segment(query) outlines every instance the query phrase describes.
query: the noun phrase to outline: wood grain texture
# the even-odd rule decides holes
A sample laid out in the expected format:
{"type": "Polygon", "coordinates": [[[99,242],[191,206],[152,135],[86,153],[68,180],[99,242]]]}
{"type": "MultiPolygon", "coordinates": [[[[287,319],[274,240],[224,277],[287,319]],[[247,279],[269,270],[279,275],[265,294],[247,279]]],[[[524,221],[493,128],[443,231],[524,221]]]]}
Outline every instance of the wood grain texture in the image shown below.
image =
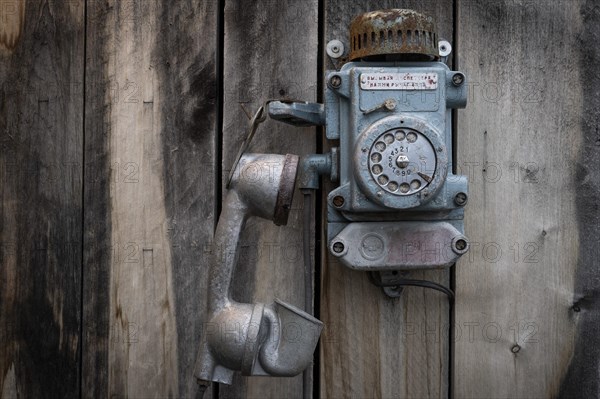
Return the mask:
{"type": "MultiPolygon", "coordinates": [[[[223,177],[227,176],[248,126],[249,118],[266,99],[283,98],[316,101],[318,22],[317,0],[285,1],[262,0],[256,2],[227,1],[225,7],[223,149],[223,177]]],[[[287,227],[277,227],[271,222],[255,218],[250,219],[242,237],[242,260],[237,268],[233,289],[234,298],[239,301],[271,303],[275,297],[299,307],[304,308],[304,279],[302,251],[302,196],[296,192],[287,227]]],[[[292,154],[301,155],[315,151],[314,128],[298,128],[268,120],[259,128],[249,152],[292,154]]],[[[302,397],[302,377],[282,378],[241,377],[237,375],[232,386],[220,386],[220,398],[258,397],[265,398],[302,397]]]]}
{"type": "Polygon", "coordinates": [[[458,130],[458,164],[470,177],[470,198],[466,213],[466,231],[473,243],[469,254],[456,267],[456,326],[462,330],[462,337],[457,337],[454,366],[455,396],[463,398],[502,397],[556,397],[573,353],[575,330],[579,316],[573,311],[575,273],[580,256],[576,198],[581,176],[578,165],[583,138],[582,123],[588,117],[582,113],[581,52],[589,52],[578,45],[583,22],[579,12],[580,2],[524,2],[506,0],[493,2],[458,1],[459,30],[458,35],[459,66],[470,78],[470,101],[467,109],[459,113],[458,130]]]}
{"type": "MultiPolygon", "coordinates": [[[[320,393],[323,398],[406,398],[446,397],[448,393],[449,370],[448,365],[449,343],[449,307],[447,297],[435,291],[416,287],[407,287],[400,299],[391,299],[385,296],[381,290],[370,283],[366,274],[348,269],[328,254],[327,248],[323,246],[322,253],[326,256],[323,260],[321,290],[321,318],[325,325],[325,330],[321,340],[320,377],[320,393]]],[[[342,40],[348,50],[348,26],[353,17],[364,12],[390,8],[409,8],[430,15],[436,20],[440,36],[451,40],[453,32],[453,14],[452,1],[408,1],[400,3],[391,1],[346,2],[339,0],[325,0],[325,23],[324,44],[333,39],[342,40]]],[[[411,272],[411,278],[427,279],[449,286],[449,271],[411,272]]],[[[335,67],[326,57],[323,65],[327,68],[335,67]]]]}
{"type": "Polygon", "coordinates": [[[206,316],[205,303],[208,269],[208,250],[213,234],[215,223],[215,192],[217,185],[217,160],[221,158],[216,154],[217,126],[217,68],[216,63],[218,2],[213,0],[203,1],[193,0],[179,1],[175,4],[169,0],[160,1],[156,46],[152,57],[158,70],[159,94],[163,99],[160,104],[160,118],[162,122],[161,137],[163,155],[162,176],[164,180],[164,199],[166,210],[168,235],[171,246],[171,263],[173,278],[177,334],[178,397],[193,397],[197,388],[193,370],[206,316]]]}
{"type": "Polygon", "coordinates": [[[1,171],[0,202],[0,397],[44,397],[51,391],[53,396],[70,398],[79,396],[79,384],[82,191],[83,91],[84,1],[16,1],[0,3],[0,165],[1,171]]]}
{"type": "Polygon", "coordinates": [[[583,25],[578,35],[579,69],[579,81],[583,94],[580,126],[583,134],[581,148],[577,163],[576,180],[576,199],[579,235],[579,257],[577,266],[573,309],[577,315],[576,343],[567,373],[561,383],[560,397],[567,398],[592,397],[600,397],[600,381],[597,377],[597,371],[600,367],[600,292],[598,283],[600,279],[600,245],[600,151],[600,99],[598,95],[600,91],[600,77],[597,72],[597,66],[600,62],[600,54],[596,51],[589,51],[600,38],[600,9],[596,2],[588,0],[581,3],[580,13],[583,25]]]}
{"type": "Polygon", "coordinates": [[[108,361],[109,355],[108,348],[110,325],[109,295],[111,264],[111,238],[110,195],[111,171],[108,141],[110,126],[108,119],[111,107],[110,86],[108,77],[105,69],[110,59],[110,54],[105,49],[105,43],[109,42],[112,33],[108,25],[109,4],[91,1],[88,5],[86,20],[86,82],[85,105],[85,149],[84,225],[83,238],[85,244],[83,254],[83,283],[82,346],[82,396],[86,398],[107,397],[109,392],[108,381],[109,370],[108,361]]]}
{"type": "Polygon", "coordinates": [[[216,10],[214,2],[183,1],[176,4],[169,2],[111,1],[91,3],[88,12],[88,74],[93,84],[89,97],[89,122],[86,126],[86,157],[89,173],[96,178],[95,184],[86,185],[86,239],[91,241],[86,255],[85,318],[87,344],[85,353],[84,396],[163,397],[192,397],[196,389],[193,366],[200,338],[205,302],[206,251],[214,229],[215,91],[216,10]]]}

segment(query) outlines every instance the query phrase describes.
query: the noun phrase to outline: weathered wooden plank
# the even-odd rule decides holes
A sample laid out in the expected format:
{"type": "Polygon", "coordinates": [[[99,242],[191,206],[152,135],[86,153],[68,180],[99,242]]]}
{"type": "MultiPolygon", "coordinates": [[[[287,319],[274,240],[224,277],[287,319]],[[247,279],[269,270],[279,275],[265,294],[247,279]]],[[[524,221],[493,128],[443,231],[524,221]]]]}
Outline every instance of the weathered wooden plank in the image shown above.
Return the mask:
{"type": "Polygon", "coordinates": [[[192,397],[196,389],[193,366],[200,339],[205,304],[206,248],[211,239],[214,225],[216,90],[216,2],[130,1],[91,2],[88,11],[88,74],[90,90],[86,115],[86,168],[93,181],[86,185],[86,251],[85,312],[86,344],[84,355],[84,396],[163,397],[192,397]]]}
{"type": "Polygon", "coordinates": [[[86,398],[108,397],[108,347],[110,324],[109,297],[111,254],[110,182],[111,184],[108,138],[110,127],[108,120],[111,104],[109,81],[105,68],[109,61],[109,53],[105,51],[105,45],[110,39],[112,33],[108,25],[108,5],[97,2],[88,2],[86,20],[86,59],[85,128],[84,169],[85,185],[84,190],[83,271],[82,282],[83,286],[82,339],[82,396],[86,398]]]}
{"type": "MultiPolygon", "coordinates": [[[[298,0],[244,2],[235,0],[225,2],[223,153],[223,176],[227,177],[248,125],[248,114],[253,114],[266,99],[285,98],[316,101],[318,5],[316,0],[298,0]]],[[[243,235],[241,263],[236,271],[237,279],[234,283],[234,299],[245,302],[271,302],[276,297],[299,307],[304,308],[304,279],[302,251],[302,196],[297,192],[287,227],[277,227],[271,222],[254,218],[250,220],[243,235]]],[[[260,127],[249,152],[306,154],[315,151],[314,128],[296,128],[269,120],[260,127]]],[[[288,378],[248,378],[236,376],[233,386],[221,386],[219,397],[251,397],[274,398],[302,396],[302,377],[288,378]]]]}
{"type": "Polygon", "coordinates": [[[77,397],[79,393],[79,376],[82,192],[82,183],[84,12],[83,1],[15,1],[0,1],[0,165],[2,178],[0,188],[0,397],[45,397],[49,392],[58,397],[77,397]]]}
{"type": "Polygon", "coordinates": [[[598,311],[600,302],[600,269],[598,265],[600,258],[600,209],[600,136],[598,130],[600,123],[600,77],[597,72],[597,66],[600,62],[600,54],[596,51],[590,51],[600,39],[600,9],[595,1],[588,0],[581,3],[579,11],[583,24],[577,35],[578,39],[579,83],[582,88],[582,101],[580,123],[582,134],[582,143],[576,169],[576,201],[579,236],[579,256],[575,279],[574,304],[573,309],[578,315],[575,347],[567,373],[562,381],[560,396],[566,398],[591,397],[600,397],[600,382],[595,371],[600,369],[600,315],[598,311]]]}
{"type": "MultiPolygon", "coordinates": [[[[494,2],[458,1],[458,66],[470,76],[470,102],[467,110],[459,112],[458,129],[458,166],[470,175],[470,199],[466,214],[466,231],[472,242],[470,255],[461,261],[456,268],[456,329],[463,333],[456,340],[455,361],[453,365],[456,397],[556,397],[573,352],[575,328],[579,317],[574,311],[574,279],[578,261],[597,262],[597,259],[581,258],[580,230],[577,217],[576,200],[589,165],[582,165],[581,147],[595,145],[588,140],[596,133],[588,134],[586,143],[582,131],[590,129],[591,115],[583,113],[584,91],[593,90],[582,79],[582,61],[590,49],[580,46],[580,35],[585,24],[580,15],[581,1],[563,2],[526,2],[506,0],[494,2]]],[[[591,215],[580,215],[581,223],[587,223],[591,215]]]]}
{"type": "MultiPolygon", "coordinates": [[[[368,281],[367,274],[350,270],[328,255],[327,247],[323,247],[323,258],[321,291],[321,318],[325,324],[325,331],[321,341],[320,377],[321,383],[320,391],[322,397],[332,398],[345,397],[446,397],[448,393],[449,311],[448,298],[435,291],[413,287],[406,288],[401,299],[390,299],[368,281]]],[[[324,44],[333,39],[343,40],[348,50],[348,26],[353,17],[364,12],[390,8],[408,8],[433,16],[437,23],[439,35],[451,41],[453,32],[453,1],[409,1],[400,3],[391,1],[346,2],[339,0],[326,0],[325,5],[325,21],[324,44]]],[[[411,278],[426,279],[449,286],[449,271],[437,271],[411,273],[411,278]]],[[[329,59],[324,58],[324,68],[334,68],[329,59]]]]}

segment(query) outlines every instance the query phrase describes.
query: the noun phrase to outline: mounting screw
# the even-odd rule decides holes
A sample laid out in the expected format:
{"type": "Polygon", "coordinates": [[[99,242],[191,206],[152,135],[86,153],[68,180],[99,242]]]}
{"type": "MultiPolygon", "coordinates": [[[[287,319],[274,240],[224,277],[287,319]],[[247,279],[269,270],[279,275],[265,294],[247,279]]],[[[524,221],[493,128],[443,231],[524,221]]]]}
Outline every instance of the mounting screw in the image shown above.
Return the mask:
{"type": "Polygon", "coordinates": [[[462,236],[456,236],[452,241],[452,248],[454,252],[460,256],[461,256],[467,252],[469,248],[469,245],[467,240],[466,237],[462,236]]]}
{"type": "Polygon", "coordinates": [[[343,243],[338,241],[339,242],[335,242],[332,247],[333,251],[338,254],[342,253],[344,251],[345,247],[343,243]]]}
{"type": "Polygon", "coordinates": [[[463,74],[459,72],[453,75],[452,80],[453,85],[457,86],[461,86],[464,82],[465,78],[464,74],[463,74]]]}
{"type": "Polygon", "coordinates": [[[338,75],[334,75],[329,79],[329,83],[332,88],[336,88],[336,89],[340,87],[342,82],[342,78],[338,75]]]}
{"type": "Polygon", "coordinates": [[[468,198],[467,194],[463,192],[458,192],[460,193],[457,193],[454,199],[455,204],[462,207],[463,206],[465,206],[468,200],[468,198]]]}
{"type": "Polygon", "coordinates": [[[342,207],[343,206],[345,202],[344,197],[340,196],[335,196],[332,201],[334,206],[338,208],[342,207]]]}
{"type": "Polygon", "coordinates": [[[444,40],[439,40],[438,45],[439,53],[440,57],[448,57],[452,51],[452,47],[450,43],[448,41],[444,40]]]}
{"type": "Polygon", "coordinates": [[[333,40],[327,43],[326,50],[328,56],[335,59],[339,58],[343,55],[344,51],[344,46],[342,42],[338,40],[333,40]]]}
{"type": "Polygon", "coordinates": [[[463,251],[467,246],[467,244],[465,240],[463,239],[458,239],[455,244],[455,248],[459,251],[463,251]]]}
{"type": "Polygon", "coordinates": [[[516,344],[512,346],[511,351],[511,352],[515,354],[519,352],[521,348],[520,345],[516,344]]]}
{"type": "Polygon", "coordinates": [[[390,111],[394,110],[396,107],[396,101],[393,99],[387,99],[386,101],[385,99],[384,106],[385,108],[390,111]]]}

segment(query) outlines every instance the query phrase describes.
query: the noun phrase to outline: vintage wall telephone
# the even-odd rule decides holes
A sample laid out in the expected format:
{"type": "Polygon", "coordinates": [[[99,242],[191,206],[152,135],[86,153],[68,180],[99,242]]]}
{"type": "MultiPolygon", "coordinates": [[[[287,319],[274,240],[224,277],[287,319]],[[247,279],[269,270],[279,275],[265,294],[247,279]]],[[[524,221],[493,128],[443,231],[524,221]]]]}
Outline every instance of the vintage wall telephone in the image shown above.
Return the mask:
{"type": "MultiPolygon", "coordinates": [[[[295,155],[245,154],[246,149],[259,124],[266,116],[266,105],[259,109],[233,168],[215,237],[216,250],[211,263],[208,308],[213,330],[203,338],[194,374],[202,386],[214,381],[230,384],[235,370],[250,375],[293,376],[310,365],[322,326],[321,322],[302,310],[278,300],[272,305],[236,303],[230,298],[229,288],[238,256],[238,239],[248,216],[257,216],[272,220],[277,224],[286,224],[295,185],[305,191],[318,189],[320,175],[328,175],[332,182],[340,184],[327,195],[327,235],[329,251],[348,267],[369,272],[374,283],[382,287],[388,296],[399,296],[403,285],[422,285],[452,294],[449,289],[429,282],[405,279],[406,273],[412,270],[449,267],[468,250],[468,240],[463,234],[463,218],[468,189],[467,177],[452,174],[452,109],[465,107],[467,95],[465,74],[449,70],[445,62],[451,51],[450,43],[439,39],[431,18],[410,10],[392,9],[361,14],[351,22],[349,60],[341,68],[326,73],[325,104],[275,101],[267,104],[270,118],[299,126],[326,125],[326,138],[340,144],[326,154],[311,154],[300,159],[295,155]],[[304,333],[286,341],[283,331],[290,322],[304,333]],[[270,172],[246,177],[248,168],[270,172]]],[[[327,53],[334,64],[342,60],[345,46],[335,39],[327,45],[327,53]]]]}

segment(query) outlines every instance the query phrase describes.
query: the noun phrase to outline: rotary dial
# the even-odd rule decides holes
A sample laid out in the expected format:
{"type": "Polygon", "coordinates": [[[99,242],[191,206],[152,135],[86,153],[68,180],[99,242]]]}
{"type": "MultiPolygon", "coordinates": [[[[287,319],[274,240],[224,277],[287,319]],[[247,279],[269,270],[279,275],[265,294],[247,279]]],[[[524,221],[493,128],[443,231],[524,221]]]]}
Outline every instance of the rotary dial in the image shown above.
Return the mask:
{"type": "Polygon", "coordinates": [[[404,196],[414,194],[424,189],[432,181],[436,168],[436,159],[435,150],[430,141],[422,134],[416,130],[407,128],[398,128],[387,131],[375,140],[369,152],[369,167],[371,175],[380,187],[386,191],[395,195],[404,196]]]}

